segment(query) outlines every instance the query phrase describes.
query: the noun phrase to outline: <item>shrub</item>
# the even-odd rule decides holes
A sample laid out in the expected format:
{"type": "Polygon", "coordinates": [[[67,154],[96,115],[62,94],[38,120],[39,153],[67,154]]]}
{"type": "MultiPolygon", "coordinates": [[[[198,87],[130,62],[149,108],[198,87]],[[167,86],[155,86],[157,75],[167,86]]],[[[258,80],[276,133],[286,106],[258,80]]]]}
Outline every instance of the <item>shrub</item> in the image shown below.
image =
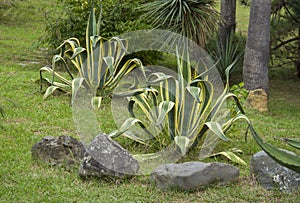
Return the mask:
{"type": "Polygon", "coordinates": [[[128,31],[149,28],[148,23],[143,19],[139,17],[140,13],[136,11],[136,7],[146,0],[131,0],[127,1],[121,0],[109,0],[101,1],[97,0],[93,1],[81,0],[76,1],[70,0],[60,0],[63,6],[63,14],[58,18],[54,18],[49,15],[46,16],[48,24],[47,23],[46,30],[47,34],[43,40],[49,44],[52,48],[56,48],[61,44],[63,40],[76,36],[81,43],[85,44],[85,30],[87,23],[86,19],[88,18],[91,6],[95,8],[96,17],[98,16],[101,9],[102,13],[100,33],[102,37],[109,38],[116,36],[128,31]]]}

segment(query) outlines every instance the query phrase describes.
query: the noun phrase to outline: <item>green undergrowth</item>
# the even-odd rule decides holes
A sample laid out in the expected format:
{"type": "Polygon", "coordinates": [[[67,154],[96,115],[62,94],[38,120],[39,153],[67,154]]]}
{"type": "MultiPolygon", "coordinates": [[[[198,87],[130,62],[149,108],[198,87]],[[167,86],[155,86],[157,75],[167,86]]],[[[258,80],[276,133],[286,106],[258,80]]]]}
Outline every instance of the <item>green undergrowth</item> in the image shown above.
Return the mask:
{"type": "MultiPolygon", "coordinates": [[[[31,156],[31,147],[45,136],[53,136],[68,135],[77,137],[77,133],[73,123],[71,103],[71,97],[59,93],[46,100],[42,100],[43,94],[39,91],[38,70],[47,63],[47,59],[42,52],[33,45],[35,41],[43,32],[42,14],[38,8],[42,5],[41,1],[23,0],[16,4],[16,8],[25,9],[35,8],[29,12],[16,15],[10,21],[8,14],[5,18],[5,22],[0,21],[0,83],[10,77],[8,81],[0,87],[0,105],[4,110],[4,117],[0,121],[4,128],[0,130],[0,202],[182,202],[299,202],[300,190],[290,194],[282,193],[276,190],[269,191],[262,189],[251,175],[249,165],[251,156],[260,149],[251,137],[245,142],[244,132],[246,125],[242,122],[238,122],[228,134],[231,141],[226,143],[220,141],[215,150],[216,152],[236,148],[240,148],[243,152],[240,156],[247,162],[247,166],[234,165],[240,168],[241,175],[238,182],[225,186],[214,186],[188,192],[176,191],[161,191],[150,181],[148,176],[138,176],[122,180],[121,179],[95,178],[83,179],[79,178],[77,168],[66,170],[61,167],[52,167],[45,164],[35,162],[31,156]],[[34,19],[31,14],[35,14],[34,19]],[[18,16],[22,17],[22,22],[18,16]]],[[[252,121],[257,132],[267,141],[277,146],[288,149],[290,148],[274,138],[278,137],[299,138],[300,134],[299,128],[300,124],[299,82],[291,80],[272,80],[270,94],[269,113],[260,113],[246,108],[246,112],[252,121]]],[[[107,132],[115,129],[110,109],[109,98],[103,104],[100,115],[101,129],[107,132]]],[[[198,161],[198,151],[191,151],[190,156],[181,161],[198,161]]],[[[204,160],[205,162],[212,161],[230,162],[223,158],[216,157],[204,160]]],[[[48,3],[57,2],[52,0],[48,3]]]]}

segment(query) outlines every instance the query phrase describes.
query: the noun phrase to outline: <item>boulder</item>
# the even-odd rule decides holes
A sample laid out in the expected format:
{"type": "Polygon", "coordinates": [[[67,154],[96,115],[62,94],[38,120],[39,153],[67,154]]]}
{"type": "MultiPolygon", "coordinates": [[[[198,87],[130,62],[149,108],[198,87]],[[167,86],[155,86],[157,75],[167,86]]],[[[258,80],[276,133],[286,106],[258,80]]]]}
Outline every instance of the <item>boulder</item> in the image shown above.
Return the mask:
{"type": "Polygon", "coordinates": [[[139,170],[139,165],[138,161],[133,158],[129,153],[129,152],[116,142],[108,137],[104,134],[100,134],[94,138],[94,139],[87,148],[87,152],[85,154],[79,170],[79,174],[81,177],[94,176],[102,177],[103,176],[115,176],[120,177],[137,174],[139,170]]]}
{"type": "Polygon", "coordinates": [[[72,137],[68,136],[61,136],[57,137],[47,136],[41,140],[34,145],[33,146],[31,150],[32,156],[34,159],[49,163],[49,164],[54,165],[59,165],[70,166],[80,162],[82,159],[85,152],[85,149],[83,144],[76,139],[72,137]]]}
{"type": "Polygon", "coordinates": [[[292,192],[292,191],[300,186],[300,174],[297,173],[283,166],[282,166],[276,162],[268,155],[263,151],[260,151],[253,155],[252,157],[250,166],[251,172],[256,178],[262,187],[269,190],[275,188],[279,188],[280,191],[287,192],[287,193],[292,192]]]}
{"type": "Polygon", "coordinates": [[[265,90],[263,89],[257,89],[255,90],[250,90],[246,101],[246,105],[250,106],[252,108],[257,110],[261,112],[267,112],[268,110],[268,96],[265,90]]]}
{"type": "Polygon", "coordinates": [[[231,182],[237,181],[239,176],[239,169],[233,166],[224,163],[212,162],[214,163],[192,162],[188,162],[180,164],[170,164],[162,165],[154,169],[154,170],[151,174],[150,179],[155,181],[158,188],[165,190],[169,189],[192,190],[197,189],[213,184],[227,184],[231,182]]]}

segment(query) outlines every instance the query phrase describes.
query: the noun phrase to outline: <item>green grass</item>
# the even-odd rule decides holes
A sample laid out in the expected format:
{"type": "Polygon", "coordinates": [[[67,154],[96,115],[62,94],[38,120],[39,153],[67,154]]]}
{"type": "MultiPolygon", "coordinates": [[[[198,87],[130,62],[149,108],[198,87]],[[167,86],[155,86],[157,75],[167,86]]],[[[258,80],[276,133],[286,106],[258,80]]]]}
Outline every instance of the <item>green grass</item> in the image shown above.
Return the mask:
{"type": "Polygon", "coordinates": [[[236,13],[236,23],[237,23],[236,27],[236,31],[238,32],[242,32],[243,34],[247,34],[249,20],[250,12],[250,7],[248,6],[242,6],[238,3],[237,2],[236,13]]]}
{"type": "MultiPolygon", "coordinates": [[[[6,22],[0,21],[0,83],[14,73],[13,77],[0,87],[0,104],[5,110],[5,118],[0,120],[5,129],[0,130],[0,202],[299,202],[300,190],[290,194],[285,194],[275,190],[271,191],[266,191],[259,186],[249,172],[249,166],[238,166],[241,171],[241,176],[238,182],[225,186],[214,186],[191,192],[169,191],[163,192],[156,188],[154,184],[150,182],[147,176],[142,176],[124,180],[116,179],[100,179],[94,178],[83,180],[79,178],[77,169],[68,170],[58,167],[51,167],[32,160],[30,150],[33,144],[45,136],[52,135],[52,136],[67,135],[76,136],[76,131],[73,123],[70,97],[61,95],[51,97],[43,102],[37,81],[39,77],[38,71],[46,62],[43,54],[31,45],[43,32],[44,25],[38,7],[41,6],[42,1],[30,1],[30,7],[27,0],[19,2],[17,6],[18,10],[29,9],[29,14],[22,13],[9,20],[9,16],[6,16],[6,22]],[[6,98],[13,100],[16,106],[9,102],[6,98]],[[31,14],[35,14],[34,19],[31,14]],[[22,22],[18,16],[22,17],[22,22]]],[[[272,138],[277,137],[299,138],[300,114],[300,83],[290,80],[272,80],[271,85],[270,100],[270,113],[259,113],[255,111],[247,110],[248,115],[253,122],[255,127],[262,137],[277,146],[288,147],[272,138]]],[[[234,147],[241,148],[244,152],[241,156],[248,164],[252,154],[260,150],[250,136],[248,143],[244,143],[243,131],[239,129],[246,126],[242,123],[238,123],[228,136],[233,140],[228,143],[222,143],[215,149],[222,151],[234,147]]],[[[104,106],[103,117],[108,118],[102,127],[109,132],[114,126],[110,118],[109,105],[104,106]]],[[[186,160],[197,157],[197,153],[186,160]]],[[[228,161],[218,158],[217,161],[228,161]]],[[[213,158],[205,161],[214,161],[213,158]]]]}

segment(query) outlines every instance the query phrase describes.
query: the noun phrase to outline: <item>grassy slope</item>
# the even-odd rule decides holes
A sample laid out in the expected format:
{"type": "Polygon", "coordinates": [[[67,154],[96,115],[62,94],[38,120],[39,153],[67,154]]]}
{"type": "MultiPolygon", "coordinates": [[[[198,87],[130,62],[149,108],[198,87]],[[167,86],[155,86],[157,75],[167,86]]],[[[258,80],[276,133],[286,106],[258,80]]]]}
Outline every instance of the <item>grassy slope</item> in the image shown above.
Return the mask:
{"type": "MultiPolygon", "coordinates": [[[[38,78],[38,69],[42,66],[43,60],[35,55],[41,53],[31,48],[32,42],[42,34],[43,25],[39,11],[36,6],[40,6],[40,1],[35,1],[29,5],[27,1],[22,1],[22,13],[18,13],[13,21],[0,22],[0,81],[4,81],[11,73],[15,74],[7,83],[0,88],[0,97],[1,104],[6,110],[3,122],[5,129],[0,131],[0,202],[130,202],[251,202],[295,202],[299,201],[299,192],[292,194],[283,194],[276,191],[266,191],[259,187],[249,174],[249,166],[241,167],[241,177],[238,183],[227,186],[216,186],[193,192],[179,192],[173,191],[163,192],[157,189],[148,181],[148,177],[136,177],[130,180],[116,180],[92,179],[84,181],[79,178],[76,170],[65,171],[64,169],[46,166],[32,161],[30,150],[31,146],[43,137],[47,135],[59,136],[64,134],[75,135],[71,111],[70,101],[69,97],[52,97],[48,100],[42,101],[42,96],[38,91],[39,85],[35,82],[38,78]],[[3,97],[13,99],[18,106],[15,107],[3,97]],[[18,63],[27,64],[24,68],[18,63]],[[24,20],[20,21],[18,16],[22,16],[24,20]],[[25,10],[31,15],[24,14],[25,10]],[[40,62],[40,64],[30,63],[31,62],[40,62]],[[36,17],[32,19],[33,13],[36,17]]],[[[271,81],[270,106],[272,114],[265,114],[249,111],[249,115],[252,119],[259,133],[269,141],[274,143],[273,136],[296,137],[300,136],[298,128],[300,124],[299,83],[291,81],[271,81]]],[[[230,135],[233,139],[232,143],[219,145],[217,149],[223,150],[232,147],[238,147],[244,151],[242,157],[249,162],[251,155],[259,149],[252,140],[245,145],[240,131],[233,131],[230,135]]]]}

